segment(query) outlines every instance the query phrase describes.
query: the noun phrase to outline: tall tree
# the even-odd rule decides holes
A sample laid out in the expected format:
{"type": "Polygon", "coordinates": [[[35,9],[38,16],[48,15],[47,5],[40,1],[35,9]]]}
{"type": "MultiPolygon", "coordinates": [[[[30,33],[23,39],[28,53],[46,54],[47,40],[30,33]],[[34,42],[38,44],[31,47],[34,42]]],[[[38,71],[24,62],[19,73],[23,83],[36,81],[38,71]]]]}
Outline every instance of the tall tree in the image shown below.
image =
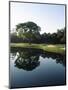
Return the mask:
{"type": "Polygon", "coordinates": [[[19,37],[23,37],[23,39],[28,39],[31,43],[32,40],[40,38],[40,31],[41,29],[36,23],[32,22],[27,22],[25,23],[21,23],[17,25],[16,26],[16,30],[19,37]]]}

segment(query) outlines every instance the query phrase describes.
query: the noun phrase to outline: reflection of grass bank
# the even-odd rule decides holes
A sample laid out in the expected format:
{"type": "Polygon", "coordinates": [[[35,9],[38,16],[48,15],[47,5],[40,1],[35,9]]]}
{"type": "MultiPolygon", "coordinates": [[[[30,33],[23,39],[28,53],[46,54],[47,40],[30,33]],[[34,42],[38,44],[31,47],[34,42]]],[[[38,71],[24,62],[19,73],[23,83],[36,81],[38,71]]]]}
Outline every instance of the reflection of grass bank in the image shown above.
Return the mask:
{"type": "Polygon", "coordinates": [[[10,46],[12,47],[16,47],[29,48],[41,49],[45,51],[57,53],[64,54],[65,52],[65,46],[62,44],[54,44],[56,45],[48,44],[35,44],[23,43],[11,43],[10,46]]]}

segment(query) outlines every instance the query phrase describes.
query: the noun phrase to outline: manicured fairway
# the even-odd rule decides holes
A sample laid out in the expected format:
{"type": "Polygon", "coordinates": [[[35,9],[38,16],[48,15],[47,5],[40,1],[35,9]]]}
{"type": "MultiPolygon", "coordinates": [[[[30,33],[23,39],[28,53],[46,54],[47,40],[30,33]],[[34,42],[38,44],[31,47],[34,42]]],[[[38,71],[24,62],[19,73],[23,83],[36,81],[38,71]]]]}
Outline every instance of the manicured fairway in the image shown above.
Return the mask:
{"type": "Polygon", "coordinates": [[[41,49],[45,51],[57,53],[64,54],[65,52],[65,45],[63,44],[54,44],[56,45],[50,44],[35,44],[23,43],[11,43],[10,46],[12,47],[16,47],[20,48],[18,47],[26,48],[30,48],[41,49]]]}

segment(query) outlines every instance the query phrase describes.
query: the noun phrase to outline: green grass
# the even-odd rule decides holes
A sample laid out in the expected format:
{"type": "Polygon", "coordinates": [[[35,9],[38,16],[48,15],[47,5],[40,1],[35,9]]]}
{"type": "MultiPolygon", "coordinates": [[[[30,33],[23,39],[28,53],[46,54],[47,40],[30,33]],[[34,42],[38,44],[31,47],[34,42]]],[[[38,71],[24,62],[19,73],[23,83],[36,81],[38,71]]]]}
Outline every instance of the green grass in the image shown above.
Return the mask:
{"type": "Polygon", "coordinates": [[[10,46],[12,47],[16,47],[29,48],[41,49],[48,52],[52,52],[56,53],[65,54],[65,45],[63,44],[54,44],[56,45],[50,44],[35,44],[23,43],[11,43],[10,46]]]}

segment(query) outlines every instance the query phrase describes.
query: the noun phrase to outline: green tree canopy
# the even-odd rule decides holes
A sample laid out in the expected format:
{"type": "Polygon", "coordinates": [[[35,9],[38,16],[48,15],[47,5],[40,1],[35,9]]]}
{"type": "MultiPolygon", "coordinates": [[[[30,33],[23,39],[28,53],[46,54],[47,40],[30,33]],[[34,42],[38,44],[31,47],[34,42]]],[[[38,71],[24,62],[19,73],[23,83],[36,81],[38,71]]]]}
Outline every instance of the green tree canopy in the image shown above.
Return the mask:
{"type": "Polygon", "coordinates": [[[36,39],[40,38],[40,33],[41,29],[36,23],[32,22],[28,21],[30,22],[21,23],[17,25],[16,26],[16,30],[18,34],[19,37],[23,37],[23,39],[27,39],[31,41],[32,39],[36,39]]]}
{"type": "Polygon", "coordinates": [[[24,32],[36,33],[40,32],[41,29],[36,23],[32,22],[28,22],[24,23],[21,23],[17,25],[16,26],[16,30],[19,34],[21,32],[26,33],[24,32]]]}

